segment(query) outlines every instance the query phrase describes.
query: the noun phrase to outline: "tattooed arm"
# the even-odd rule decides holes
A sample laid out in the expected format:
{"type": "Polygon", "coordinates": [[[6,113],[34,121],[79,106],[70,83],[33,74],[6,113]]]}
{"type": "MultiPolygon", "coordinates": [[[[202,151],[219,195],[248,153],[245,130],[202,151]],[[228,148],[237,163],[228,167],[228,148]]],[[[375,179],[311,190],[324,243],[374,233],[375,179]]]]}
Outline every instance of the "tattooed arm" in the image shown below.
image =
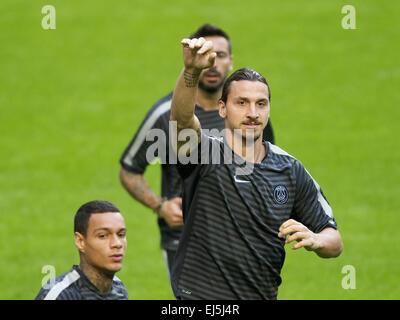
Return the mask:
{"type": "MultiPolygon", "coordinates": [[[[183,129],[190,129],[194,130],[198,138],[198,142],[200,142],[201,132],[201,128],[199,120],[194,114],[197,92],[197,86],[200,74],[202,70],[211,67],[215,62],[216,53],[212,52],[213,46],[211,41],[207,41],[203,38],[195,39],[185,39],[181,41],[183,48],[183,54],[184,68],[179,77],[175,88],[171,104],[171,121],[177,121],[178,136],[183,129]]],[[[178,141],[177,146],[178,151],[187,141],[178,141]]],[[[190,153],[191,149],[186,152],[190,153]]]]}
{"type": "Polygon", "coordinates": [[[164,219],[170,227],[178,227],[183,226],[183,220],[181,208],[182,199],[179,197],[173,198],[165,201],[152,190],[143,175],[139,174],[135,174],[128,171],[121,167],[120,174],[120,179],[121,183],[131,196],[133,197],[144,205],[151,209],[164,219]]]}

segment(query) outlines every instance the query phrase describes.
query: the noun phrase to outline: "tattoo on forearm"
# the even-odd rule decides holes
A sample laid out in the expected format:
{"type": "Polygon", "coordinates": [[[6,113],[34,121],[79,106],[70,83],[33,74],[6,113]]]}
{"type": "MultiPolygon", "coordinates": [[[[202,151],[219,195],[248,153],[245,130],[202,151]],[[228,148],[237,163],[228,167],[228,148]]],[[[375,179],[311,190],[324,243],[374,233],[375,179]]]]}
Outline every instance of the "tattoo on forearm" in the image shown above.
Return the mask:
{"type": "Polygon", "coordinates": [[[192,88],[197,86],[197,84],[199,76],[198,74],[191,73],[185,70],[184,73],[184,78],[185,84],[187,88],[192,88]]]}
{"type": "Polygon", "coordinates": [[[137,175],[133,180],[132,178],[132,183],[131,194],[139,201],[145,205],[152,209],[158,205],[161,200],[161,198],[157,195],[154,192],[150,187],[144,177],[142,176],[137,175]]]}

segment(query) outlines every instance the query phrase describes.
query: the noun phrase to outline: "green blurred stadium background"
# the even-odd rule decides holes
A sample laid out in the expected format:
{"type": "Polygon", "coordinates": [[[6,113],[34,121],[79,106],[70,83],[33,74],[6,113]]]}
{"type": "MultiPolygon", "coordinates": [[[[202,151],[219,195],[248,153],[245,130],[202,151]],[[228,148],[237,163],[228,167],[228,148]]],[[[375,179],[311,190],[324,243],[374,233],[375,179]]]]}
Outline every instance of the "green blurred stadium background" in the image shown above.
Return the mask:
{"type": "MultiPolygon", "coordinates": [[[[153,102],[172,89],[182,66],[180,40],[205,22],[214,23],[227,30],[232,38],[235,68],[249,66],[263,73],[270,83],[272,95],[272,119],[278,145],[301,160],[323,189],[333,208],[344,242],[344,251],[338,259],[324,260],[304,250],[292,251],[288,247],[278,299],[400,299],[399,235],[400,181],[398,138],[400,70],[399,60],[400,6],[399,1],[321,1],[317,0],[299,1],[187,1],[121,0],[117,1],[1,0],[0,5],[0,111],[1,118],[0,197],[1,260],[0,265],[0,299],[33,299],[40,288],[43,265],[54,265],[58,274],[68,271],[73,263],[78,263],[78,255],[73,243],[73,215],[81,204],[92,199],[106,199],[115,203],[125,216],[128,232],[128,247],[123,269],[118,275],[124,282],[132,299],[173,299],[159,245],[159,235],[154,214],[130,198],[118,182],[119,157],[153,102]],[[356,8],[357,30],[343,30],[341,7],[350,3],[356,8]],[[49,3],[56,8],[56,30],[43,30],[41,8],[49,3]],[[342,267],[352,265],[356,270],[356,289],[342,289],[342,267]]],[[[159,191],[160,165],[151,165],[145,175],[152,185],[159,191]]]]}

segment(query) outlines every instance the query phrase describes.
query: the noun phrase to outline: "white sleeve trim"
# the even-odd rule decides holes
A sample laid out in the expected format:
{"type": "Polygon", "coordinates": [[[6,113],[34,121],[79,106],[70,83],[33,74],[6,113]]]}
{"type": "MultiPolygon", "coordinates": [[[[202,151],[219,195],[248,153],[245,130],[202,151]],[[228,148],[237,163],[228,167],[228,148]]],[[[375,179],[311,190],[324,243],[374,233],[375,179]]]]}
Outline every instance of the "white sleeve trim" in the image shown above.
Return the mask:
{"type": "Polygon", "coordinates": [[[56,300],[62,291],[68,287],[73,283],[79,279],[80,277],[79,273],[75,270],[73,270],[66,275],[63,280],[52,287],[44,299],[45,300],[56,300]]]}
{"type": "MultiPolygon", "coordinates": [[[[316,188],[318,192],[318,200],[320,203],[325,213],[326,214],[331,218],[333,218],[333,213],[332,209],[326,200],[323,196],[321,192],[321,189],[319,185],[310,174],[306,169],[305,169],[307,173],[311,178],[313,181],[316,188]]],[[[333,223],[333,220],[330,220],[331,223],[333,223]]]]}
{"type": "Polygon", "coordinates": [[[145,140],[148,131],[152,128],[154,124],[161,115],[170,110],[171,106],[171,100],[167,100],[167,101],[158,106],[146,121],[138,133],[135,142],[131,146],[129,150],[123,160],[124,163],[131,166],[132,164],[132,159],[136,154],[142,144],[145,140]]]}

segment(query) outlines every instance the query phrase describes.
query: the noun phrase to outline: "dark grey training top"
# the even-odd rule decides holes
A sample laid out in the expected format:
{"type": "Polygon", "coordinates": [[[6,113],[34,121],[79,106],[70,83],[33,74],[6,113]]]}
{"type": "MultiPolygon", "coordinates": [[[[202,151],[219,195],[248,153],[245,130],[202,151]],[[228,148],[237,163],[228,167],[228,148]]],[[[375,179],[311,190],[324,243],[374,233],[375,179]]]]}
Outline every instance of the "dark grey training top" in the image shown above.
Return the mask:
{"type": "MultiPolygon", "coordinates": [[[[155,142],[146,138],[146,136],[151,129],[158,129],[165,133],[165,142],[169,143],[169,128],[172,93],[171,93],[156,102],[146,115],[140,127],[120,158],[120,164],[127,171],[138,174],[143,174],[148,166],[154,159],[146,156],[149,149],[155,142]]],[[[167,144],[165,159],[161,159],[162,165],[162,173],[161,196],[169,199],[182,196],[182,182],[177,170],[177,165],[169,162],[169,149],[167,144]]],[[[179,239],[183,228],[170,228],[163,218],[158,218],[158,222],[161,234],[161,248],[176,251],[179,239]]],[[[225,127],[224,119],[220,117],[218,110],[207,111],[199,106],[195,106],[195,114],[198,118],[203,129],[212,129],[223,130],[225,127]]],[[[270,120],[263,132],[263,136],[264,140],[274,143],[274,134],[270,120]]]]}
{"type": "Polygon", "coordinates": [[[109,293],[102,293],[90,281],[80,269],[78,266],[74,265],[70,271],[48,281],[45,286],[41,288],[35,300],[128,300],[128,294],[126,289],[122,282],[115,276],[114,276],[111,289],[109,293]]]}
{"type": "MultiPolygon", "coordinates": [[[[184,228],[172,272],[172,283],[175,296],[179,299],[276,299],[281,280],[280,273],[285,258],[284,239],[278,237],[279,229],[282,223],[291,218],[297,220],[317,234],[327,227],[338,228],[331,209],[319,186],[299,161],[278,147],[265,141],[267,153],[261,163],[255,164],[252,172],[246,175],[239,175],[236,170],[241,167],[238,155],[231,164],[183,164],[178,165],[179,172],[184,180],[183,204],[184,228]]],[[[209,153],[209,157],[220,153],[220,159],[224,159],[224,152],[233,153],[222,139],[213,138],[203,135],[200,147],[203,153],[209,153]],[[204,141],[211,146],[203,149],[204,141]]]]}

